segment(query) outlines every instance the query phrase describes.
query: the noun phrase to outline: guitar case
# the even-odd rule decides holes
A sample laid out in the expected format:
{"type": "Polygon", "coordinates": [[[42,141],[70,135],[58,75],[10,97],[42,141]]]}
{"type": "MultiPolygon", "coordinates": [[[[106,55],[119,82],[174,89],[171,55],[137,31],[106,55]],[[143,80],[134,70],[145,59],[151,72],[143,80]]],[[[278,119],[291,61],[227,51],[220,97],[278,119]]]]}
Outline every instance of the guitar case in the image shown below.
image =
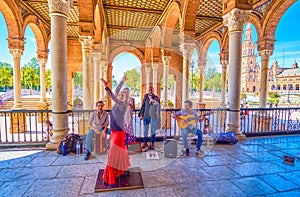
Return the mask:
{"type": "Polygon", "coordinates": [[[176,158],[177,156],[177,141],[173,139],[166,139],[164,146],[164,156],[168,158],[176,158]]]}

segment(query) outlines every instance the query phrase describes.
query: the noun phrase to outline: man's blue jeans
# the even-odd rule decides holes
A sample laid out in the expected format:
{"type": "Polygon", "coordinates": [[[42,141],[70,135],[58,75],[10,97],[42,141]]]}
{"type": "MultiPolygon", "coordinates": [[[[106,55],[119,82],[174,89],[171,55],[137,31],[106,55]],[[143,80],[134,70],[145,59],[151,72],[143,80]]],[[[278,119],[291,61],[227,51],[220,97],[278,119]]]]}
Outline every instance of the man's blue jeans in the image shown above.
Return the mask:
{"type": "MultiPolygon", "coordinates": [[[[90,129],[86,137],[86,151],[91,153],[91,144],[93,137],[94,139],[95,131],[93,129],[90,129]]],[[[111,133],[110,129],[108,129],[106,130],[107,134],[111,135],[109,134],[111,133]]],[[[102,129],[101,132],[102,134],[102,129]]]]}
{"type": "Polygon", "coordinates": [[[147,143],[148,141],[148,134],[149,126],[151,123],[151,142],[155,142],[156,136],[156,131],[157,119],[155,118],[143,118],[144,132],[144,143],[147,143]]]}
{"type": "Polygon", "coordinates": [[[195,128],[191,129],[188,127],[184,129],[181,129],[182,136],[182,140],[183,142],[184,148],[188,148],[187,137],[187,133],[192,133],[197,135],[198,137],[196,147],[197,149],[201,149],[200,148],[202,144],[202,131],[199,129],[195,128]]]}

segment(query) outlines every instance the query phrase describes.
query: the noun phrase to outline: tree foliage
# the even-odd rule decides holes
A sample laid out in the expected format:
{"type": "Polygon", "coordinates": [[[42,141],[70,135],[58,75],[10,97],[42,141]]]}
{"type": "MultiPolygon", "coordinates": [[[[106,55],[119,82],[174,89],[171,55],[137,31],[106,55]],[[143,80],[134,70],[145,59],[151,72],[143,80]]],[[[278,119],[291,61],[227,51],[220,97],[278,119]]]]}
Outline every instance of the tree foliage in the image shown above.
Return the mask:
{"type": "Polygon", "coordinates": [[[1,89],[5,90],[9,88],[10,89],[12,89],[13,85],[13,67],[9,64],[8,63],[4,63],[0,62],[0,89],[1,89]]]}
{"type": "Polygon", "coordinates": [[[132,91],[139,92],[141,88],[140,79],[140,74],[136,69],[132,69],[125,72],[125,73],[128,79],[125,82],[125,83],[132,91]]]}
{"type": "Polygon", "coordinates": [[[76,88],[80,88],[80,90],[83,86],[83,77],[82,72],[75,72],[74,75],[73,81],[74,85],[76,88]]]}
{"type": "Polygon", "coordinates": [[[38,61],[36,58],[32,58],[31,61],[24,65],[21,69],[21,82],[23,88],[27,89],[31,88],[36,90],[40,88],[40,66],[38,61]]]}

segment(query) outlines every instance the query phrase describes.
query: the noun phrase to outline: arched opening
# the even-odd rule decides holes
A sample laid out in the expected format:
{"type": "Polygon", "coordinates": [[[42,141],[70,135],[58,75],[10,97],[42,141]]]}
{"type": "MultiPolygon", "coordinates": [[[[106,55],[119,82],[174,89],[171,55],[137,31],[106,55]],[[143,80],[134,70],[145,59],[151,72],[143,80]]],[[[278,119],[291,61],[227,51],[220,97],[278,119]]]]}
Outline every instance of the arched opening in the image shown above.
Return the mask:
{"type": "Polygon", "coordinates": [[[219,43],[215,38],[211,43],[209,47],[207,52],[206,63],[206,67],[204,73],[204,97],[212,97],[218,100],[220,99],[221,88],[222,80],[221,78],[222,68],[220,64],[220,47],[219,43]]]}
{"type": "Polygon", "coordinates": [[[252,97],[255,92],[255,91],[260,88],[261,66],[260,67],[261,62],[261,59],[259,55],[258,57],[257,46],[257,41],[258,39],[256,27],[251,23],[250,22],[244,25],[244,31],[242,39],[242,60],[241,81],[241,87],[251,87],[253,88],[245,88],[248,90],[244,93],[252,97]],[[257,87],[254,89],[253,87],[257,87]]]}
{"type": "Polygon", "coordinates": [[[8,30],[6,22],[3,15],[2,14],[1,10],[0,12],[0,28],[1,32],[0,41],[0,46],[2,46],[4,47],[1,47],[0,64],[0,94],[4,94],[1,92],[5,92],[11,90],[13,87],[13,59],[10,53],[9,53],[7,37],[8,39],[8,30]]]}
{"type": "Polygon", "coordinates": [[[190,87],[190,97],[197,97],[198,99],[199,95],[200,79],[200,72],[198,68],[198,59],[199,59],[197,50],[195,49],[194,49],[190,63],[189,69],[190,69],[189,73],[190,73],[189,81],[190,87]]]}
{"type": "Polygon", "coordinates": [[[36,51],[37,53],[37,45],[35,36],[30,26],[27,26],[24,33],[25,41],[23,54],[21,60],[21,85],[22,89],[24,89],[23,92],[22,96],[24,96],[30,94],[32,90],[39,91],[40,87],[40,66],[38,61],[36,51]],[[24,90],[30,90],[29,92],[24,90]]]}
{"type": "MultiPolygon", "coordinates": [[[[128,52],[123,52],[116,56],[113,60],[112,64],[113,68],[112,73],[112,88],[115,88],[125,74],[126,74],[127,78],[128,78],[123,86],[124,87],[122,88],[127,87],[130,89],[131,95],[136,101],[140,101],[141,93],[141,63],[139,59],[133,54],[128,52]]],[[[138,104],[140,103],[135,103],[138,104]]]]}

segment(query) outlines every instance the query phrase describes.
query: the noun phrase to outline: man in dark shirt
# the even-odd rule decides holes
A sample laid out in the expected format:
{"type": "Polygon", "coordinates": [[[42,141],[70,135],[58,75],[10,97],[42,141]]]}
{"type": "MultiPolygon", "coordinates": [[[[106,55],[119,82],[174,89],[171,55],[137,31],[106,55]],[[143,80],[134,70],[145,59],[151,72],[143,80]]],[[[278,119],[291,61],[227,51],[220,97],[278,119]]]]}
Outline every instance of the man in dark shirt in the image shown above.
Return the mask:
{"type": "Polygon", "coordinates": [[[156,138],[155,134],[157,123],[156,119],[152,118],[152,120],[149,113],[150,106],[156,103],[157,101],[159,104],[159,99],[154,93],[154,89],[151,85],[148,90],[148,93],[144,95],[144,96],[141,109],[138,115],[140,118],[140,120],[143,120],[144,130],[144,143],[142,147],[143,148],[147,147],[148,146],[147,141],[148,143],[148,135],[149,125],[151,124],[151,133],[151,146],[152,150],[154,148],[155,136],[156,138]]]}

